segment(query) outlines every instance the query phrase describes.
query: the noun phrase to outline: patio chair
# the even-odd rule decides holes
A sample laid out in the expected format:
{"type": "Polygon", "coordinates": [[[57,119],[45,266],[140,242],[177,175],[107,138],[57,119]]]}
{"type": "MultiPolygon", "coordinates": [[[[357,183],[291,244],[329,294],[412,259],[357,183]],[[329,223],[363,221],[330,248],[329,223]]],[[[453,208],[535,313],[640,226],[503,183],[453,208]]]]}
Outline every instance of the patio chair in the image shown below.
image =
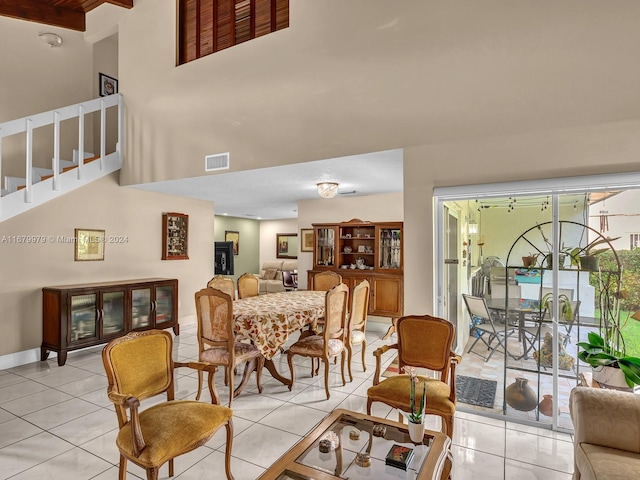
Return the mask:
{"type": "Polygon", "coordinates": [[[475,353],[482,357],[487,363],[495,351],[500,350],[515,359],[522,358],[512,354],[507,350],[506,339],[511,335],[516,332],[516,328],[507,324],[506,329],[500,324],[500,328],[496,328],[495,321],[499,320],[496,315],[491,313],[484,298],[463,294],[463,298],[472,321],[474,325],[472,330],[476,335],[476,339],[469,348],[467,353],[475,353]],[[471,352],[479,340],[484,344],[490,352],[486,357],[477,352],[471,352]]]}

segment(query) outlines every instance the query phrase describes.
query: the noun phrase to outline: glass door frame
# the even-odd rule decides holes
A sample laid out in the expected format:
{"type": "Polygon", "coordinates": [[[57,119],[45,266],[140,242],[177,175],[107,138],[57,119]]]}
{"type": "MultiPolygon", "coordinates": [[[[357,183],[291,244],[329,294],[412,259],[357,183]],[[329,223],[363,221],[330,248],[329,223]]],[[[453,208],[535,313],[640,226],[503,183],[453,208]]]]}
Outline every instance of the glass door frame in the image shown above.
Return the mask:
{"type": "MultiPolygon", "coordinates": [[[[434,315],[441,317],[445,314],[444,290],[445,268],[444,258],[445,220],[445,202],[501,197],[519,197],[536,195],[548,195],[552,197],[553,245],[556,259],[558,254],[559,228],[559,197],[564,194],[572,194],[634,189],[640,188],[640,172],[596,175],[523,181],[434,188],[433,200],[434,216],[433,234],[434,250],[434,268],[435,274],[433,295],[434,315]]],[[[560,431],[571,432],[558,426],[557,399],[557,379],[558,373],[557,362],[553,363],[553,391],[554,403],[551,429],[560,431]]],[[[558,294],[558,267],[555,261],[552,274],[554,295],[558,294]]],[[[558,359],[557,342],[553,342],[554,358],[558,359]]],[[[557,335],[557,324],[553,324],[554,335],[557,335]]],[[[558,302],[553,307],[557,309],[558,302]]]]}

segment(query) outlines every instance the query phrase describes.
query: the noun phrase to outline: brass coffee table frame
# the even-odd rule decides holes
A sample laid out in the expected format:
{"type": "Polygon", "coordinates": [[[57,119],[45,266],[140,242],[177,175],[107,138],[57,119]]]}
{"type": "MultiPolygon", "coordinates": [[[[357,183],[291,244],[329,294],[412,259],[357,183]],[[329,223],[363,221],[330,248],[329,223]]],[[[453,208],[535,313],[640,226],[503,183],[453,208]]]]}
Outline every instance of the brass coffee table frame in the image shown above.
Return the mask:
{"type": "MultiPolygon", "coordinates": [[[[281,457],[266,471],[260,476],[258,480],[276,480],[286,473],[292,478],[323,480],[337,480],[341,478],[326,472],[297,462],[300,457],[337,421],[344,415],[360,420],[397,428],[406,432],[407,426],[391,420],[372,416],[343,409],[336,409],[321,421],[315,429],[302,439],[281,457]]],[[[439,480],[448,478],[451,470],[451,458],[450,449],[451,441],[444,433],[425,430],[424,440],[431,442],[429,451],[418,473],[417,480],[439,480]]]]}

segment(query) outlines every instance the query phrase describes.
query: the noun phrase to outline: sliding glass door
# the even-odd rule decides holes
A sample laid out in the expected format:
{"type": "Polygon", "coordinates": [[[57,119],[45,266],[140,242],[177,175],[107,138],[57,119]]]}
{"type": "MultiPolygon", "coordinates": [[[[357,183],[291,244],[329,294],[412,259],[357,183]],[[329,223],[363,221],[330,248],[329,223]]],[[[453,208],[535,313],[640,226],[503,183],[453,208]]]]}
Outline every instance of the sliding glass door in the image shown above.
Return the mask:
{"type": "MultiPolygon", "coordinates": [[[[601,327],[602,284],[608,284],[609,292],[620,292],[629,282],[624,280],[624,262],[617,257],[636,258],[634,235],[640,238],[640,217],[634,216],[633,211],[640,194],[630,188],[640,184],[640,176],[608,177],[609,185],[603,188],[605,178],[568,179],[564,182],[547,181],[478,186],[436,190],[436,251],[438,255],[436,270],[438,315],[450,319],[457,327],[456,352],[464,357],[456,374],[482,379],[481,398],[466,398],[457,407],[492,415],[505,415],[523,422],[548,425],[555,429],[572,430],[568,402],[571,389],[590,376],[591,368],[578,360],[578,342],[601,327]],[[481,298],[487,309],[496,332],[493,338],[485,336],[486,343],[479,339],[488,320],[467,310],[463,295],[481,298]],[[589,244],[598,244],[604,267],[594,270],[580,262],[589,244]],[[451,297],[455,291],[461,308],[455,309],[451,297]],[[616,199],[615,212],[607,211],[606,203],[612,204],[616,199]],[[623,188],[619,185],[622,177],[627,182],[623,188]],[[450,242],[457,237],[457,248],[450,242]],[[619,250],[628,250],[624,255],[618,255],[619,250]],[[451,212],[455,212],[455,223],[451,217],[451,212]]],[[[620,315],[640,310],[640,285],[633,296],[639,302],[627,301],[623,310],[618,301],[616,308],[620,315]]],[[[640,328],[637,333],[629,333],[629,338],[637,337],[640,346],[640,328]]]]}

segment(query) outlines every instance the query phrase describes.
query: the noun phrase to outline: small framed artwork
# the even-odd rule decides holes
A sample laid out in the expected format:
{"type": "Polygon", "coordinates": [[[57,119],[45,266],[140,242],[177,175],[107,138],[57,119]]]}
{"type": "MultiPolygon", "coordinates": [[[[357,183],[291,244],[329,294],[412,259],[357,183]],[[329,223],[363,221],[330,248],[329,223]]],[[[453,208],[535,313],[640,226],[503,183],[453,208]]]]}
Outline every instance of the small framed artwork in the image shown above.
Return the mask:
{"type": "Polygon", "coordinates": [[[313,229],[301,229],[301,252],[313,252],[313,229]]]}
{"type": "Polygon", "coordinates": [[[297,259],[298,245],[298,238],[297,233],[278,233],[276,236],[276,246],[277,244],[276,253],[276,258],[293,259],[297,259]]]}
{"type": "Polygon", "coordinates": [[[105,234],[105,230],[80,229],[76,227],[75,232],[75,250],[74,261],[104,261],[105,234]]]}
{"type": "Polygon", "coordinates": [[[238,255],[239,253],[239,232],[237,231],[225,231],[225,241],[228,242],[233,242],[233,251],[234,255],[238,255]]]}
{"type": "Polygon", "coordinates": [[[107,96],[113,94],[118,93],[118,80],[103,73],[99,73],[99,90],[100,96],[107,96]]]}

